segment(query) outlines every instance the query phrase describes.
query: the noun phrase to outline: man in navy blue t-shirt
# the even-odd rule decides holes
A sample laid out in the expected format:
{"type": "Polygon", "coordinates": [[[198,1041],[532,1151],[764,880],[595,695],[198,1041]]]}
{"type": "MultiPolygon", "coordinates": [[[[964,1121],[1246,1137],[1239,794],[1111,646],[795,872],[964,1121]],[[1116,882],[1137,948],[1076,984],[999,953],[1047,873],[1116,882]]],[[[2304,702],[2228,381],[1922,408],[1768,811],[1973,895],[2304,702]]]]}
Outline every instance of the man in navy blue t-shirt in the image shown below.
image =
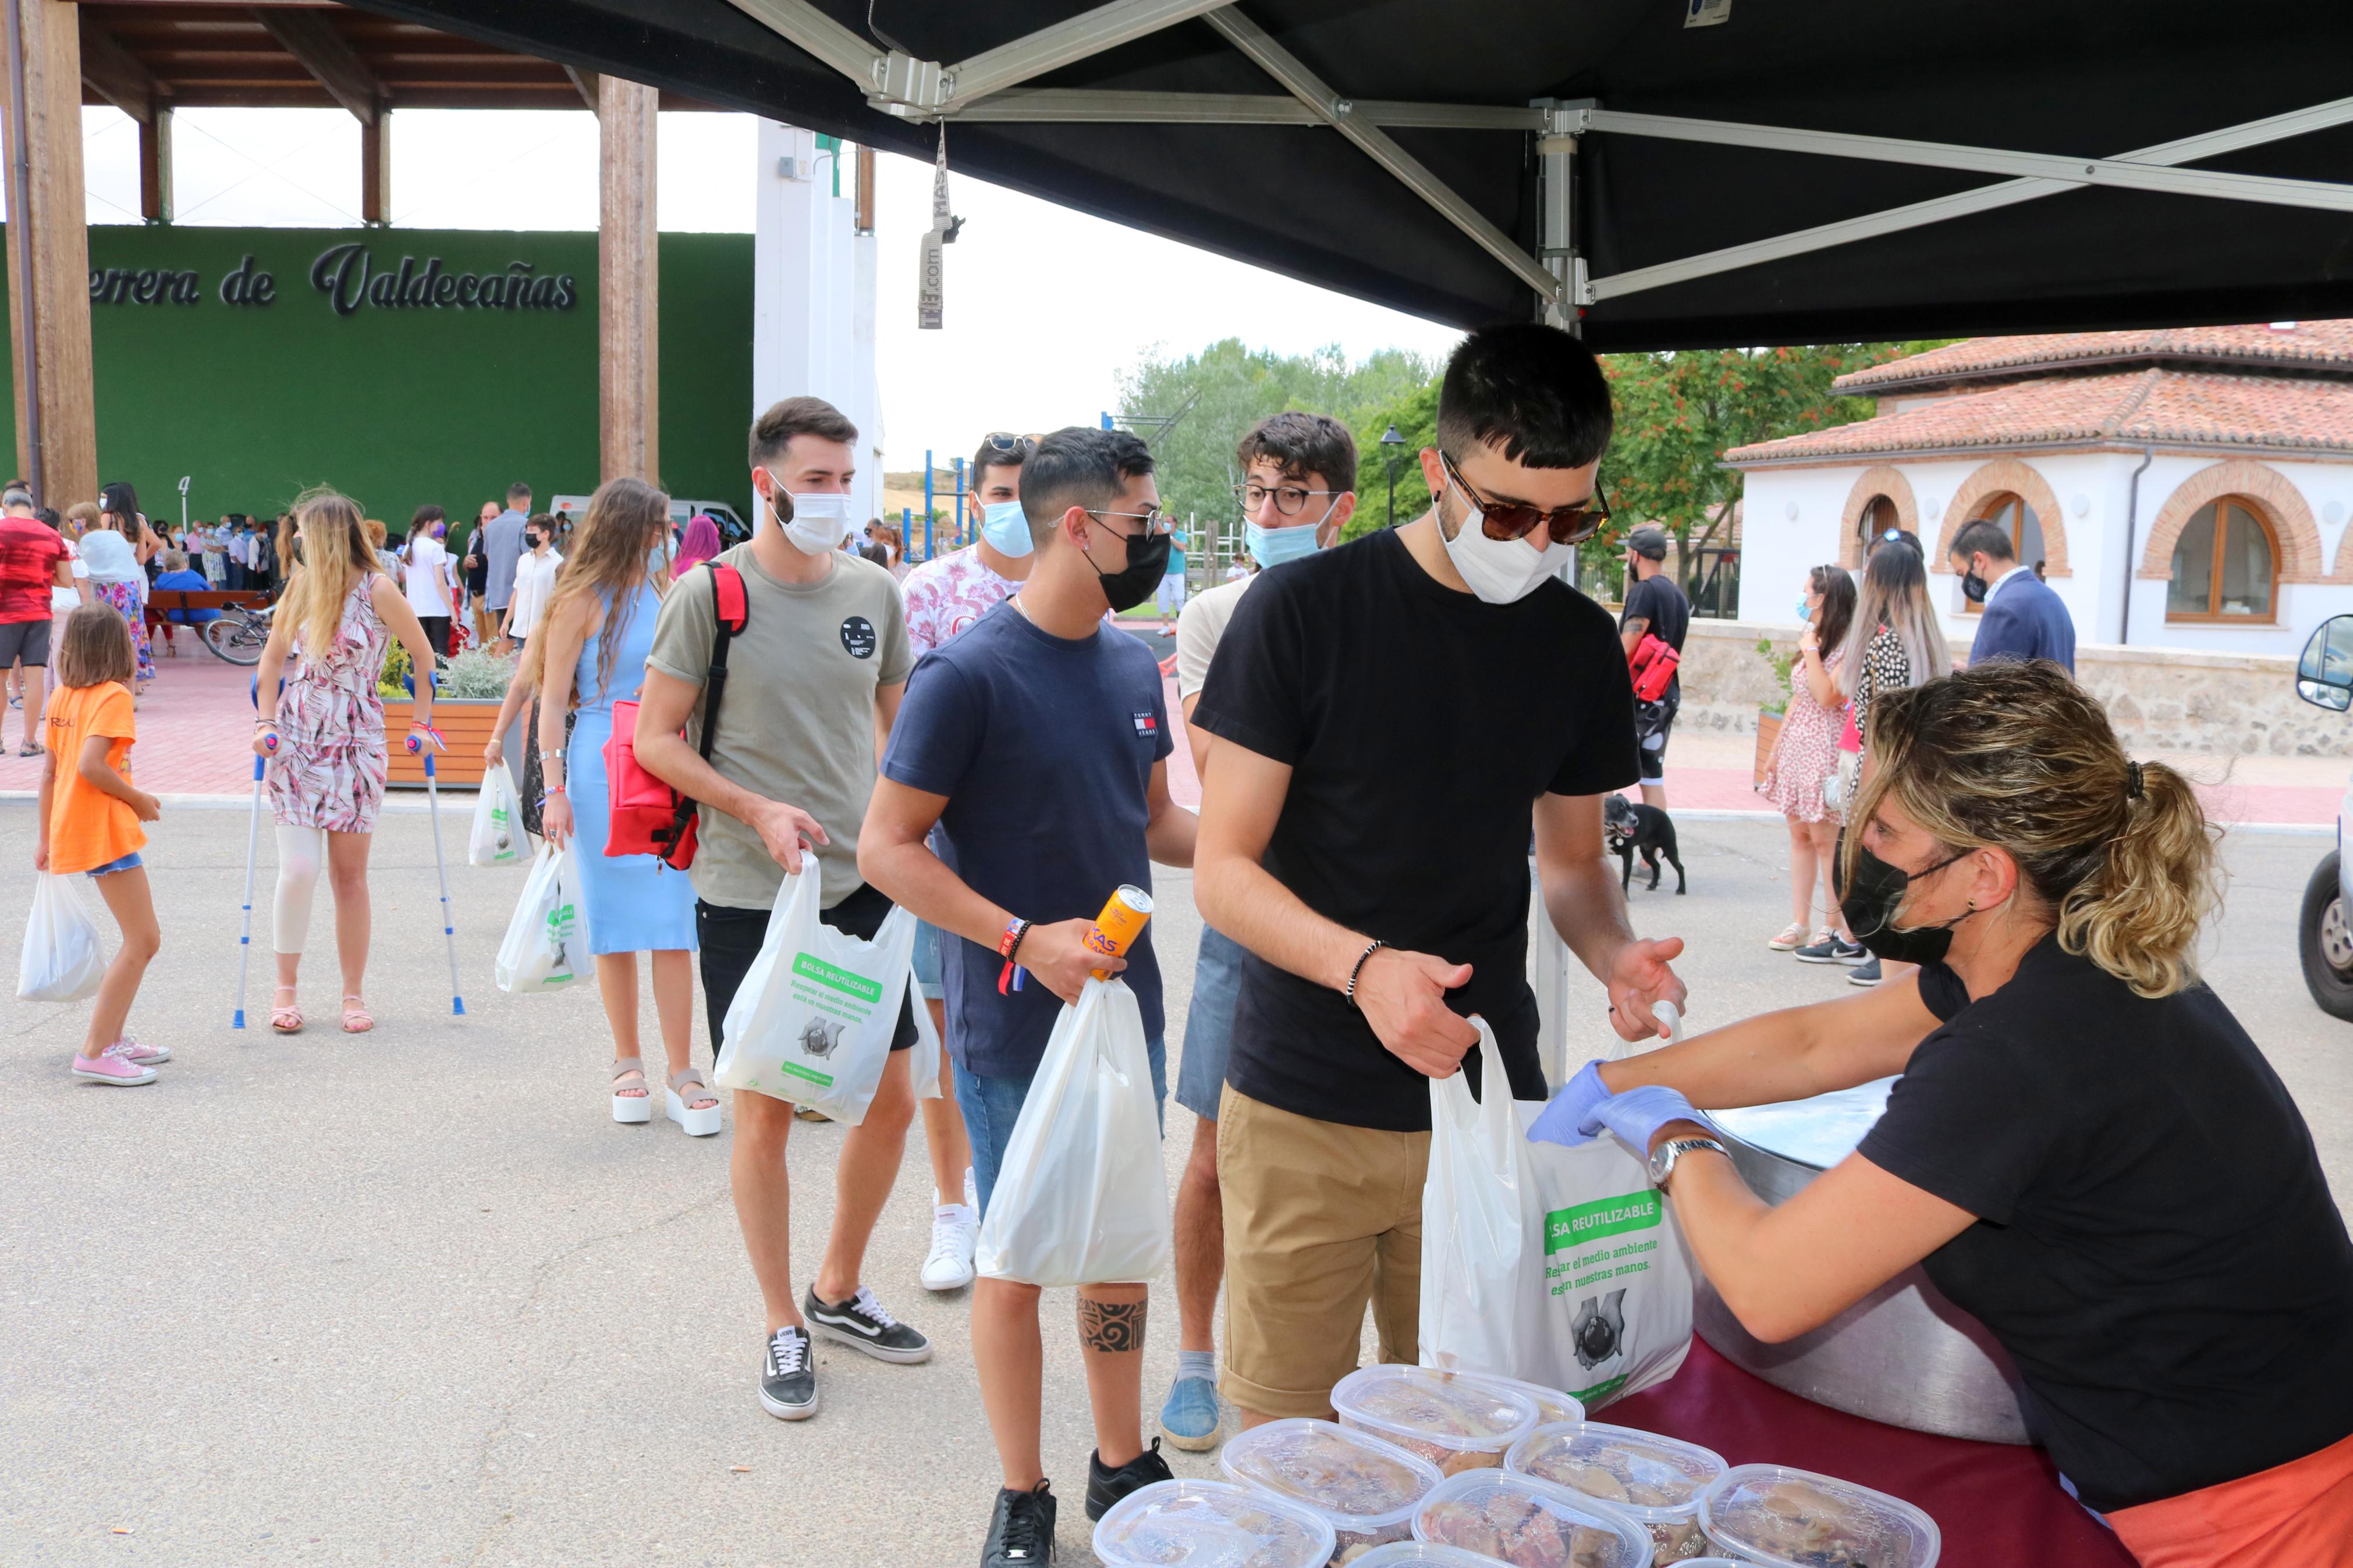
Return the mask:
{"type": "MultiPolygon", "coordinates": [[[[1095,955],[1083,942],[1105,900],[1123,882],[1149,889],[1150,862],[1189,868],[1198,818],[1170,801],[1165,762],[1173,747],[1157,661],[1142,643],[1103,620],[1154,595],[1172,543],[1145,444],[1128,433],[1072,427],[1044,437],[1023,464],[1019,497],[1036,544],[1035,565],[1018,595],[921,660],[913,671],[860,837],[860,869],[870,884],[941,930],[948,1034],[984,1215],[1006,1148],[1062,1003],[1076,1000],[1092,969],[1121,969],[1142,1010],[1156,1099],[1165,1097],[1162,988],[1148,926],[1122,963],[1095,955]],[[1014,948],[1024,983],[1000,953],[1014,948]]],[[[1039,1289],[1023,1283],[983,1278],[973,1300],[974,1358],[1004,1474],[983,1556],[984,1567],[1047,1562],[1056,1510],[1040,1458],[1039,1289]]],[[[1146,1287],[1126,1283],[1081,1286],[1077,1309],[1097,1436],[1085,1502],[1091,1520],[1139,1487],[1172,1477],[1165,1461],[1141,1445],[1141,1385],[1146,1287]]]]}

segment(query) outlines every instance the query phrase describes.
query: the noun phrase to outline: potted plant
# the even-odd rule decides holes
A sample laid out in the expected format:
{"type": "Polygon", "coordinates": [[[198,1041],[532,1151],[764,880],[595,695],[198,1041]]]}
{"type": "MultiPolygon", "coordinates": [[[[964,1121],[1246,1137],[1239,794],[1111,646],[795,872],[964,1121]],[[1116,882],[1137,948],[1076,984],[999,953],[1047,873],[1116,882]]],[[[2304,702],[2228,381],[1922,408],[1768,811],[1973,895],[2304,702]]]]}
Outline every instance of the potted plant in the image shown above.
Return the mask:
{"type": "MultiPolygon", "coordinates": [[[[433,721],[449,748],[436,759],[436,777],[441,784],[479,785],[484,772],[483,752],[518,662],[514,658],[501,658],[484,650],[470,649],[451,658],[439,660],[439,682],[433,705],[433,721]]],[[[389,781],[396,785],[422,786],[426,781],[421,758],[407,752],[403,744],[413,712],[410,664],[405,647],[396,640],[390,645],[377,687],[385,708],[386,734],[390,746],[389,781]]]]}
{"type": "Polygon", "coordinates": [[[1769,638],[1760,638],[1756,646],[1758,656],[1771,670],[1779,692],[1779,702],[1761,707],[1757,722],[1757,741],[1753,764],[1754,786],[1761,788],[1779,733],[1791,691],[1794,669],[1798,656],[1794,651],[1786,654],[1777,650],[1769,638]]]}

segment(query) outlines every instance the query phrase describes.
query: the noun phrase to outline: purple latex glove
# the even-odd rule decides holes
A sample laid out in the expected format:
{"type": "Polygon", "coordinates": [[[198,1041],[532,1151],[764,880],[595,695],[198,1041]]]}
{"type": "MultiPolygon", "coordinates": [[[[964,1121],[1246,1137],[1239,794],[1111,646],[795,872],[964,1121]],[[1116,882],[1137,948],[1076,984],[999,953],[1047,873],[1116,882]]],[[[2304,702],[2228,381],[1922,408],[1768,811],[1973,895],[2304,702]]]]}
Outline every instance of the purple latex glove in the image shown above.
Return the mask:
{"type": "Polygon", "coordinates": [[[1597,1107],[1612,1096],[1599,1075],[1600,1059],[1589,1061],[1554,1095],[1530,1125],[1527,1135],[1529,1142],[1546,1142],[1572,1147],[1589,1142],[1592,1134],[1580,1130],[1597,1107]]]}
{"type": "Polygon", "coordinates": [[[1592,1136],[1606,1129],[1619,1137],[1639,1155],[1647,1158],[1661,1130],[1672,1121],[1704,1121],[1682,1092],[1662,1085],[1647,1085],[1608,1098],[1593,1108],[1578,1130],[1592,1136]]]}

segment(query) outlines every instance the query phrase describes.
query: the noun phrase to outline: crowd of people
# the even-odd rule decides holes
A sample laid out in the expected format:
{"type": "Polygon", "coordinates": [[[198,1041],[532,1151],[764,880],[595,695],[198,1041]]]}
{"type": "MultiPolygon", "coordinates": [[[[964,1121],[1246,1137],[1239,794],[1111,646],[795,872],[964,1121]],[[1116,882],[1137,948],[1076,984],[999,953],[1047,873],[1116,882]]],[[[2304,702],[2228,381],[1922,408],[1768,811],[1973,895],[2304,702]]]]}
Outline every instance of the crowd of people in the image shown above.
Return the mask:
{"type": "MultiPolygon", "coordinates": [[[[827,402],[791,396],[753,423],[746,456],[762,515],[747,542],[672,531],[666,496],[641,479],[608,480],[565,536],[520,486],[457,556],[439,515],[413,519],[395,578],[360,507],[328,490],[300,500],[254,726],[279,836],[272,1028],[305,1028],[297,982],[320,868],[334,881],[343,1029],[366,1030],[367,860],[392,743],[375,689],[388,640],[428,669],[468,602],[478,635],[522,647],[500,730],[531,706],[525,798],[548,842],[572,850],[615,1060],[602,1089],[617,1122],[654,1119],[638,1026],[640,983],[653,988],[668,1119],[691,1137],[719,1131],[723,1109],[691,1048],[696,981],[714,1053],[787,877],[818,876],[828,925],[871,938],[896,907],[923,922],[877,1092],[836,1144],[832,1225],[814,1253],[792,1236],[791,1102],[738,1093],[729,1179],[764,1317],[754,1392],[768,1414],[797,1422],[820,1412],[817,1337],[902,1365],[930,1360],[934,1342],[881,1299],[867,1253],[915,1122],[919,997],[941,1037],[943,1098],[923,1103],[935,1224],[921,1284],[972,1290],[972,1357],[1001,1475],[980,1547],[984,1568],[1050,1563],[1058,1507],[1042,1447],[1043,1333],[1036,1286],[974,1273],[974,1248],[1057,1017],[1100,970],[1134,994],[1156,1110],[1168,1092],[1164,991],[1150,927],[1117,959],[1089,941],[1107,891],[1190,867],[1203,926],[1175,1092],[1197,1117],[1174,1207],[1179,1363],[1146,1437],[1147,1280],[1082,1284],[1074,1309],[1094,1435],[1082,1501],[1089,1519],[1171,1472],[1159,1445],[1212,1448],[1225,1422],[1327,1416],[1369,1309],[1384,1361],[1417,1361],[1431,1079],[1550,1104],[1533,1135],[1572,1142],[1609,1131],[1647,1155],[1711,1281],[1753,1333],[1787,1339],[1920,1262],[2010,1351],[2078,1495],[2169,1565],[2223,1562],[2197,1534],[2219,1489],[2293,1549],[2353,1521],[2353,1252],[2294,1103],[2195,969],[2195,939],[2215,900],[2213,837],[2179,774],[2130,761],[2065,668],[2073,639],[2021,578],[1999,530],[1958,531],[1953,565],[1988,609],[1968,671],[1953,675],[1912,539],[1883,540],[1864,570],[1808,575],[1803,647],[1767,794],[1790,816],[1798,934],[1886,963],[1869,994],[1773,1015],[1546,1083],[1525,963],[1530,888],[1629,1042],[1656,1043],[1683,942],[1637,936],[1603,849],[1603,799],[1635,787],[1663,805],[1673,688],[1640,700],[1630,669],[1647,637],[1678,645],[1689,619],[1649,530],[1627,535],[1630,589],[1619,621],[1561,579],[1609,515],[1597,473],[1613,418],[1599,363],[1569,334],[1515,324],[1471,333],[1446,366],[1419,519],[1346,543],[1357,452],[1336,419],[1286,412],[1239,434],[1236,496],[1256,573],[1201,593],[1177,613],[1176,716],[1150,647],[1108,622],[1161,595],[1176,552],[1147,446],[1092,426],[987,437],[974,456],[970,545],[915,566],[849,549],[858,430],[827,402]],[[1862,1152],[1777,1209],[1751,1196],[1698,1109],[1788,1099],[1905,1074],[1862,1152]],[[613,853],[607,748],[625,721],[636,764],[696,804],[692,865],[613,853]],[[1179,720],[1204,791],[1198,814],[1173,801],[1166,775],[1179,720]],[[1481,1084],[1475,1015],[1492,1030],[1508,1084],[1481,1084]]],[[[83,544],[84,579],[11,490],[0,538],[0,627],[22,593],[71,592],[47,732],[39,865],[93,876],[124,931],[74,1071],[110,1083],[152,1082],[169,1048],[135,1044],[124,1024],[160,937],[139,853],[157,805],[128,778],[138,618],[83,544]]],[[[136,559],[129,498],[109,497],[99,525],[136,559]]],[[[417,684],[409,740],[434,745],[432,685],[417,684]]]]}

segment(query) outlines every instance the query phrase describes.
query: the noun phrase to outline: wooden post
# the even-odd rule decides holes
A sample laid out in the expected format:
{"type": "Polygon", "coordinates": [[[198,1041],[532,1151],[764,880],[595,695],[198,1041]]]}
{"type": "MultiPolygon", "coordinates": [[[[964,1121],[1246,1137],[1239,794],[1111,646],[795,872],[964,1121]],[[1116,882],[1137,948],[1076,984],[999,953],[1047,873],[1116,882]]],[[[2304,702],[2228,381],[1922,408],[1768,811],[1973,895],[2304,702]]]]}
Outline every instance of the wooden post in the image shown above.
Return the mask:
{"type": "Polygon", "coordinates": [[[600,128],[599,333],[601,478],[630,476],[658,482],[658,228],[656,197],[657,89],[614,76],[600,77],[597,96],[600,128]]]}
{"type": "Polygon", "coordinates": [[[876,196],[876,163],[874,149],[860,142],[856,148],[854,197],[854,231],[860,235],[870,235],[875,232],[876,196]]]}
{"type": "Polygon", "coordinates": [[[363,121],[361,127],[362,170],[361,215],[364,223],[377,225],[390,224],[391,130],[389,110],[380,110],[373,121],[363,121]]]}
{"type": "Polygon", "coordinates": [[[8,198],[7,252],[11,361],[16,391],[16,458],[41,503],[62,509],[98,495],[80,110],[81,89],[78,6],[68,0],[0,0],[0,79],[10,100],[5,120],[8,198]]]}
{"type": "Polygon", "coordinates": [[[174,216],[173,186],[173,110],[160,100],[153,105],[149,118],[139,122],[139,149],[142,216],[151,223],[170,223],[174,216]]]}

